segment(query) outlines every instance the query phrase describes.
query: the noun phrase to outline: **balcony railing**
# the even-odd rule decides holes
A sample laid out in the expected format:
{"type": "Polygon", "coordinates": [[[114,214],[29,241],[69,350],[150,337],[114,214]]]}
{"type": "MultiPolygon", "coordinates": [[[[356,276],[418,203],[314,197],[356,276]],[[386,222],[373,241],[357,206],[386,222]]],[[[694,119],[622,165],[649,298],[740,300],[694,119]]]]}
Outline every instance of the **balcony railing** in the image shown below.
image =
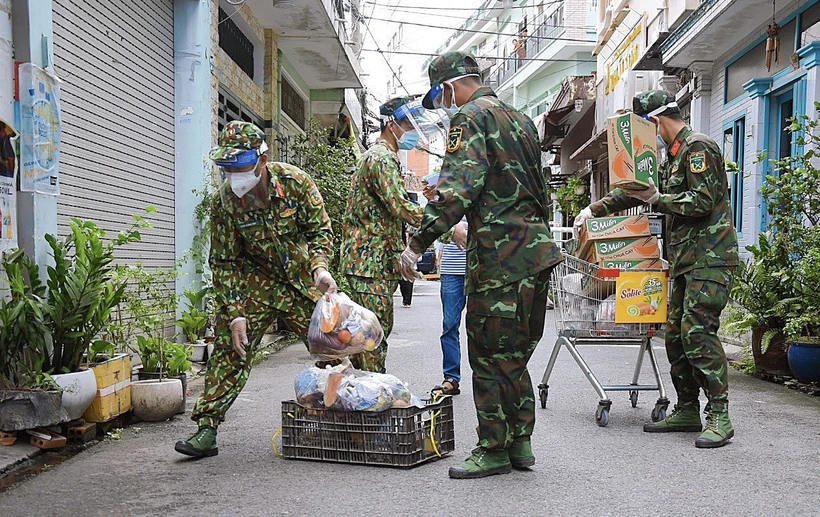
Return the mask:
{"type": "Polygon", "coordinates": [[[565,30],[564,24],[554,25],[551,21],[547,21],[539,26],[531,36],[526,37],[521,46],[499,63],[486,82],[496,88],[510,78],[528,63],[528,57],[535,57],[543,50],[555,42],[556,38],[565,30]]]}
{"type": "Polygon", "coordinates": [[[683,38],[688,31],[701,19],[705,16],[708,12],[717,2],[717,0],[702,0],[700,6],[684,21],[682,25],[669,35],[662,45],[662,52],[666,52],[678,41],[683,38]]]}

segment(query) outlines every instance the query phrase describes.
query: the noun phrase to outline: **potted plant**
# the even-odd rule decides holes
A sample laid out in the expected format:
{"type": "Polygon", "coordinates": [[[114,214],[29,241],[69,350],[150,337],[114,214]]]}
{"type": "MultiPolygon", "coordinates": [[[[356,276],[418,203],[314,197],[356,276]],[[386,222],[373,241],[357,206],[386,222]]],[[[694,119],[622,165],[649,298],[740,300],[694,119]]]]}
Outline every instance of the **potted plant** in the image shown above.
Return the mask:
{"type": "Polygon", "coordinates": [[[788,314],[792,311],[794,296],[790,286],[780,278],[780,273],[788,263],[788,254],[782,242],[775,240],[771,234],[760,234],[758,245],[745,248],[752,253],[752,258],[739,266],[736,272],[731,294],[732,301],[727,312],[725,327],[729,333],[739,336],[751,333],[751,348],[756,372],[774,375],[790,375],[787,353],[788,346],[784,332],[788,314]]]}
{"type": "Polygon", "coordinates": [[[191,370],[192,364],[188,357],[191,352],[190,347],[173,342],[161,336],[137,336],[137,344],[143,367],[139,373],[139,379],[132,387],[132,401],[135,413],[141,420],[152,421],[164,420],[175,414],[184,413],[185,409],[187,386],[187,372],[191,370]],[[170,382],[178,385],[174,391],[161,384],[170,382]]]}
{"type": "Polygon", "coordinates": [[[207,294],[207,289],[195,290],[185,290],[184,295],[188,302],[188,309],[182,312],[181,317],[175,322],[181,329],[187,345],[191,348],[192,353],[189,359],[194,362],[202,362],[205,360],[207,344],[204,339],[204,333],[209,320],[206,313],[200,309],[204,302],[205,297],[207,294]]]}
{"type": "Polygon", "coordinates": [[[46,299],[47,312],[53,344],[50,368],[55,372],[54,379],[63,389],[63,404],[72,420],[80,418],[93,401],[97,393],[97,380],[93,371],[82,367],[83,361],[99,333],[106,327],[113,309],[120,301],[126,286],[124,281],[115,280],[114,252],[117,247],[138,241],[141,237],[137,229],[145,224],[141,217],[135,216],[134,222],[128,230],[121,232],[109,243],[104,242],[105,232],[93,222],[72,218],[68,235],[62,241],[51,235],[44,236],[52,251],[53,266],[48,267],[48,293],[46,299]]]}
{"type": "Polygon", "coordinates": [[[790,340],[788,359],[792,373],[800,382],[820,382],[820,227],[815,226],[805,234],[804,244],[807,250],[796,264],[795,289],[798,294],[795,310],[787,320],[784,330],[790,340]]]}
{"type": "Polygon", "coordinates": [[[62,407],[62,392],[43,368],[51,352],[51,337],[44,311],[46,287],[40,279],[37,265],[21,249],[3,255],[2,267],[7,285],[5,296],[0,296],[0,430],[9,432],[57,424],[69,420],[68,415],[62,407]]]}

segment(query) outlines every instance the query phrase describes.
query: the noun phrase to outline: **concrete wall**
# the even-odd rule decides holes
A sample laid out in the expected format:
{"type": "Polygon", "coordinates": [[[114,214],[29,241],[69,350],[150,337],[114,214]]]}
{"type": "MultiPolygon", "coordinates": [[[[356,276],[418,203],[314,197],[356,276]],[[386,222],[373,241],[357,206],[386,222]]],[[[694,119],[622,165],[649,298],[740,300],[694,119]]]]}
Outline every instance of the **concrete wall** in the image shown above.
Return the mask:
{"type": "MultiPolygon", "coordinates": [[[[247,74],[238,67],[219,45],[218,24],[218,14],[219,0],[211,0],[211,38],[213,53],[213,75],[211,83],[214,90],[212,109],[212,128],[214,143],[217,137],[218,89],[220,85],[226,88],[250,109],[266,121],[274,121],[273,128],[266,129],[266,136],[269,143],[270,152],[274,152],[277,133],[276,128],[279,117],[279,53],[276,33],[263,27],[248,5],[244,3],[231,18],[255,44],[255,78],[251,79],[247,74]]],[[[236,7],[224,4],[223,8],[230,15],[236,7]]]]}

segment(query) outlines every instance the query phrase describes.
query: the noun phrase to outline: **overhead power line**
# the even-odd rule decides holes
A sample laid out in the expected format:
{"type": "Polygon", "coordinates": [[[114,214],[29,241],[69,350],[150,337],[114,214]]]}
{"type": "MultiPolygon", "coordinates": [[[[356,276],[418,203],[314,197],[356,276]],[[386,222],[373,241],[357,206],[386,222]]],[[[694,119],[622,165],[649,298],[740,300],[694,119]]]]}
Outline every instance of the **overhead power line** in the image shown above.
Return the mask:
{"type": "Polygon", "coordinates": [[[355,5],[351,4],[351,6],[355,12],[356,16],[359,17],[365,26],[373,41],[376,46],[376,51],[381,55],[394,77],[398,82],[401,87],[406,93],[407,95],[411,95],[409,91],[405,86],[380,47],[378,41],[370,28],[367,20],[355,5]]]}
{"type": "MultiPolygon", "coordinates": [[[[535,62],[560,62],[583,63],[597,63],[596,59],[558,59],[536,58],[519,58],[516,56],[483,56],[477,59],[505,60],[510,59],[515,59],[526,62],[532,61],[535,62]]],[[[385,54],[414,55],[420,56],[435,57],[441,54],[420,52],[402,51],[395,51],[376,49],[366,49],[366,48],[361,51],[374,52],[385,54]]]]}
{"type": "MultiPolygon", "coordinates": [[[[488,6],[483,8],[469,7],[442,7],[420,6],[408,6],[402,5],[400,9],[412,9],[430,11],[440,10],[461,11],[472,11],[476,12],[483,11],[501,11],[515,9],[532,9],[538,7],[537,5],[531,4],[529,5],[525,5],[504,7],[503,5],[499,6],[488,6]]],[[[565,0],[551,0],[540,4],[545,7],[557,4],[563,4],[565,0]]],[[[375,2],[367,1],[366,4],[378,7],[390,8],[395,6],[375,2]]]]}
{"type": "MultiPolygon", "coordinates": [[[[449,30],[456,32],[452,27],[437,25],[417,23],[405,21],[400,22],[382,18],[370,17],[369,20],[391,23],[395,23],[423,27],[449,30]]],[[[527,35],[526,38],[532,40],[541,40],[560,41],[573,43],[594,43],[594,41],[587,39],[579,39],[555,37],[543,36],[527,35]]],[[[487,31],[472,29],[461,29],[458,31],[480,34],[484,34],[520,38],[524,36],[517,33],[507,33],[492,31],[487,31]]],[[[582,29],[587,27],[578,27],[582,29]]]]}

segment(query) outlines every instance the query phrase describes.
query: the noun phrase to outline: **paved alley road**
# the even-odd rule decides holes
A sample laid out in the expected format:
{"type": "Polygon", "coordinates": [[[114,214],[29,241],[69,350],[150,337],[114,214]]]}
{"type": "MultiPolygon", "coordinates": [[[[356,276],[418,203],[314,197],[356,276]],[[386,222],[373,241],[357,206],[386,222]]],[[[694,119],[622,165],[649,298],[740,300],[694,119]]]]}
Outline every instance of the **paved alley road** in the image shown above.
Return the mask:
{"type": "MultiPolygon", "coordinates": [[[[193,462],[173,452],[174,441],[192,434],[195,425],[184,415],[162,424],[144,424],[124,430],[120,441],[106,441],[0,495],[0,517],[44,515],[223,515],[227,516],[302,515],[457,516],[476,515],[818,515],[820,506],[820,400],[731,371],[730,401],[736,437],[731,444],[719,450],[699,450],[694,447],[695,434],[652,435],[641,432],[641,424],[648,419],[657,394],[643,393],[637,408],[631,408],[626,393],[614,393],[609,427],[598,428],[593,417],[598,398],[566,351],[561,353],[551,384],[549,407],[538,411],[533,443],[538,462],[532,470],[478,480],[449,480],[446,469],[462,461],[474,444],[476,423],[469,381],[462,385],[463,393],[455,398],[456,452],[447,458],[408,470],[283,460],[272,452],[269,439],[280,424],[280,400],[293,398],[293,379],[309,360],[301,343],[274,355],[255,369],[247,386],[220,429],[218,457],[193,462]]],[[[437,282],[418,282],[412,308],[402,309],[399,297],[387,369],[409,383],[416,393],[424,393],[441,380],[438,338],[441,322],[437,282]]],[[[603,383],[628,383],[638,348],[593,347],[581,351],[603,383]]],[[[535,384],[539,381],[556,336],[549,312],[548,330],[530,365],[535,384]]],[[[662,371],[668,370],[664,352],[658,344],[662,371]]],[[[466,355],[463,374],[469,379],[466,355]]],[[[673,391],[667,374],[666,387],[673,391]]]]}

